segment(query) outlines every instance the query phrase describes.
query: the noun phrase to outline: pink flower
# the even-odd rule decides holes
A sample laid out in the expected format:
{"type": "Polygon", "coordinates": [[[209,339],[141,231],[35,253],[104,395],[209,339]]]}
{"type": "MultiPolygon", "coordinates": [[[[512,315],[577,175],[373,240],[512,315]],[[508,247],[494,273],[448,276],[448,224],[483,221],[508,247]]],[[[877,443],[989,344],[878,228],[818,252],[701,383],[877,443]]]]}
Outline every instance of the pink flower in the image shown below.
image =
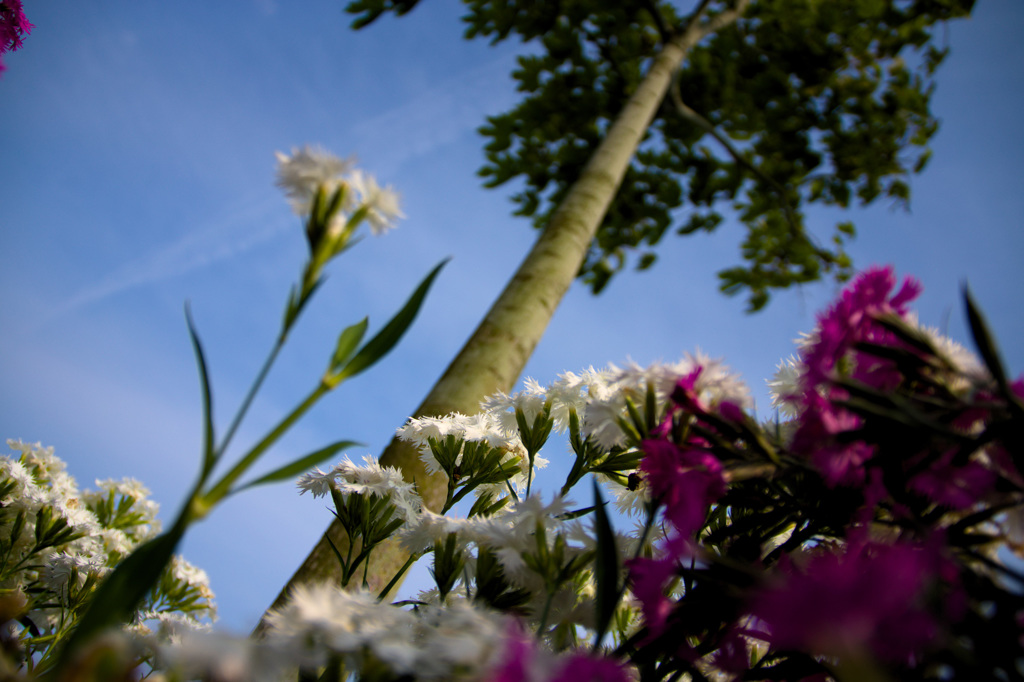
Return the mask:
{"type": "Polygon", "coordinates": [[[653,498],[664,506],[666,518],[671,522],[682,538],[690,539],[704,523],[709,506],[725,493],[726,487],[721,465],[717,458],[709,452],[699,449],[681,449],[672,443],[664,440],[645,440],[642,445],[645,455],[640,465],[653,498]]]}
{"type": "Polygon", "coordinates": [[[904,660],[927,645],[935,638],[936,628],[932,618],[922,606],[926,590],[942,574],[941,557],[930,548],[905,544],[867,543],[849,548],[845,553],[837,554],[821,552],[812,557],[800,573],[789,564],[782,564],[785,571],[778,583],[757,595],[752,602],[751,612],[766,624],[769,631],[767,638],[776,648],[805,650],[813,654],[833,656],[873,654],[887,660],[904,660]]]}
{"type": "Polygon", "coordinates": [[[631,678],[627,673],[623,665],[613,659],[594,655],[583,652],[577,652],[570,656],[561,667],[558,673],[550,682],[630,682],[631,678]]]}
{"type": "Polygon", "coordinates": [[[18,49],[22,46],[24,37],[30,33],[34,26],[28,22],[23,12],[21,0],[3,0],[0,4],[0,54],[18,49]]]}
{"type": "Polygon", "coordinates": [[[518,625],[513,625],[509,630],[505,643],[505,650],[498,665],[486,679],[490,682],[629,682],[630,678],[622,664],[612,659],[581,651],[564,656],[557,656],[540,648],[539,644],[518,625]]]}
{"type": "Polygon", "coordinates": [[[844,435],[861,426],[861,419],[836,405],[813,390],[805,398],[805,407],[799,418],[799,425],[791,446],[795,453],[809,457],[830,487],[841,486],[859,486],[863,484],[865,472],[864,465],[874,454],[874,447],[862,441],[851,440],[844,435]]]}
{"type": "Polygon", "coordinates": [[[910,490],[918,493],[941,505],[955,509],[965,509],[971,507],[991,491],[995,483],[995,474],[976,461],[968,461],[959,466],[952,462],[957,450],[954,448],[947,451],[923,471],[913,476],[908,483],[910,490]]]}
{"type": "MultiPolygon", "coordinates": [[[[817,339],[802,355],[806,370],[803,376],[805,395],[832,378],[835,367],[857,343],[865,341],[880,344],[895,345],[895,337],[872,319],[872,315],[891,313],[903,316],[907,313],[907,304],[919,295],[922,287],[917,280],[907,277],[898,292],[891,294],[895,284],[895,276],[891,267],[876,267],[861,272],[841,294],[839,299],[818,318],[817,339]]],[[[900,377],[892,363],[873,358],[863,353],[857,353],[853,378],[878,388],[891,388],[900,377]]]]}
{"type": "MultiPolygon", "coordinates": [[[[26,18],[22,9],[22,0],[0,0],[0,57],[6,52],[19,49],[23,45],[24,36],[28,35],[34,27],[26,18]]],[[[0,58],[0,74],[6,69],[0,58]]]]}
{"type": "Polygon", "coordinates": [[[664,593],[665,587],[676,571],[676,559],[670,556],[660,559],[636,558],[625,562],[629,574],[634,596],[641,602],[645,624],[649,632],[648,639],[655,639],[663,633],[672,608],[672,602],[664,593]]]}

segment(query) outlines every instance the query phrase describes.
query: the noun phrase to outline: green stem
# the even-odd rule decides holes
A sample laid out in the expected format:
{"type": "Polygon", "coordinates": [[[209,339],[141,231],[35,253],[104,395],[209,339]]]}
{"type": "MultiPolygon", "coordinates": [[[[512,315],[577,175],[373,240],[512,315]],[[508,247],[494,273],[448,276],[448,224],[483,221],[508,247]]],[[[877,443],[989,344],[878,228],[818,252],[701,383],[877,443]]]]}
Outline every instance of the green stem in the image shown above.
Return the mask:
{"type": "Polygon", "coordinates": [[[266,359],[260,371],[244,399],[226,433],[220,446],[216,451],[215,459],[220,457],[226,450],[245,415],[268,373],[284,343],[288,332],[286,327],[281,333],[273,348],[266,359]]]}
{"type": "Polygon", "coordinates": [[[331,389],[321,382],[314,391],[255,446],[207,493],[201,496],[203,504],[207,509],[211,508],[228,494],[232,485],[245,473],[266,450],[272,445],[327,392],[331,389]]]}
{"type": "Polygon", "coordinates": [[[548,592],[535,635],[540,638],[545,628],[555,591],[549,589],[548,592]]]}
{"type": "Polygon", "coordinates": [[[535,457],[536,453],[531,450],[528,454],[529,458],[528,480],[527,481],[526,497],[529,498],[531,489],[535,457]]]}
{"type": "Polygon", "coordinates": [[[420,558],[421,554],[413,553],[409,557],[403,565],[396,573],[385,587],[381,591],[378,596],[378,601],[383,600],[384,598],[398,582],[415,561],[420,558]]]}

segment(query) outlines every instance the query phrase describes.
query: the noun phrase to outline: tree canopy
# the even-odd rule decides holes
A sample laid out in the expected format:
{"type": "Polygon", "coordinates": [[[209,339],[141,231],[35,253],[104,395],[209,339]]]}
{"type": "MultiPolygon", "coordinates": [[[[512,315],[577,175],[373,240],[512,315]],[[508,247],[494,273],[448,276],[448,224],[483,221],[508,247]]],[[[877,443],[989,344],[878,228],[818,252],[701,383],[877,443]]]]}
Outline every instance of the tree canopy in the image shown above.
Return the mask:
{"type": "MultiPolygon", "coordinates": [[[[688,22],[742,8],[742,14],[691,48],[632,162],[578,273],[596,294],[630,262],[644,270],[657,260],[654,248],[669,231],[681,235],[715,231],[731,216],[746,227],[740,263],[719,273],[723,292],[747,292],[751,310],[767,304],[771,289],[814,280],[827,272],[844,279],[852,270],[844,245],[854,234],[853,224],[842,221],[824,241],[805,223],[804,208],[813,203],[843,207],[887,198],[902,206],[910,200],[908,177],[928,163],[928,142],[939,127],[929,108],[936,69],[949,51],[940,38],[942,22],[969,14],[974,0],[753,0],[749,3],[703,0],[684,15],[676,4],[655,0],[518,0],[512,1],[466,0],[466,38],[485,37],[496,43],[515,35],[538,49],[520,58],[513,76],[524,98],[509,112],[488,118],[484,127],[486,162],[479,172],[489,188],[520,181],[512,197],[518,215],[530,217],[535,227],[544,227],[663,46],[686,29],[688,22]]],[[[406,14],[419,0],[356,0],[347,6],[359,29],[387,12],[406,14]]]]}

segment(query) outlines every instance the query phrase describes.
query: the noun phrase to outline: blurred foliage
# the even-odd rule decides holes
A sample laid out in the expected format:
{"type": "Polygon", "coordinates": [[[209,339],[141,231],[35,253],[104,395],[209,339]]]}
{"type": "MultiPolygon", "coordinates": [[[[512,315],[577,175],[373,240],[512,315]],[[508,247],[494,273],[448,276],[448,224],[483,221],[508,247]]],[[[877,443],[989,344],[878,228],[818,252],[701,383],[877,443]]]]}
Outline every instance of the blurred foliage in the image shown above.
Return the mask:
{"type": "MultiPolygon", "coordinates": [[[[752,311],[766,305],[771,289],[814,280],[827,272],[845,280],[852,267],[843,245],[855,234],[851,223],[839,223],[825,245],[818,242],[805,226],[802,207],[809,203],[846,207],[887,198],[900,206],[908,205],[910,174],[922,170],[929,158],[928,142],[939,126],[929,107],[935,71],[949,51],[939,38],[943,22],[969,15],[974,0],[753,0],[740,20],[707,37],[688,54],[677,75],[676,93],[692,115],[687,115],[667,97],[640,147],[584,261],[579,276],[597,293],[632,260],[641,271],[655,263],[654,247],[670,230],[679,235],[713,231],[732,217],[747,227],[740,264],[719,273],[724,293],[747,292],[752,311]],[[711,134],[712,130],[732,147],[732,152],[711,134]]],[[[494,44],[515,35],[535,49],[521,58],[513,75],[524,98],[510,112],[490,117],[482,128],[487,161],[479,173],[492,188],[518,179],[520,188],[512,196],[517,215],[531,217],[534,226],[543,229],[662,46],[685,29],[688,20],[672,3],[655,0],[466,0],[466,38],[487,37],[494,44]]],[[[359,29],[389,10],[404,15],[417,0],[356,0],[347,6],[359,29]]],[[[708,18],[733,7],[731,1],[707,0],[692,12],[708,18]]]]}

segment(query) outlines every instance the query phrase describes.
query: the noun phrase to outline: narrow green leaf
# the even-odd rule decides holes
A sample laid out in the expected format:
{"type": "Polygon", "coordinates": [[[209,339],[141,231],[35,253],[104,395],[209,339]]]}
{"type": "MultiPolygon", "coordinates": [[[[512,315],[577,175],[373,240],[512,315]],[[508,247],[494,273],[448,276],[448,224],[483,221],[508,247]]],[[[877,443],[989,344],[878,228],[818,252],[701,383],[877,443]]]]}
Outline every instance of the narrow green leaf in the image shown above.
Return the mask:
{"type": "Polygon", "coordinates": [[[963,286],[963,294],[972,335],[976,346],[988,369],[999,386],[1006,391],[1008,385],[1005,372],[996,343],[980,310],[976,305],[967,286],[963,286]]]}
{"type": "Polygon", "coordinates": [[[334,443],[326,447],[306,455],[236,489],[235,492],[265,484],[279,481],[294,477],[319,464],[339,451],[345,449],[358,446],[362,447],[364,444],[355,441],[343,440],[334,443]]]}
{"type": "Polygon", "coordinates": [[[379,333],[362,347],[359,351],[336,376],[341,380],[354,376],[369,368],[394,347],[414,320],[433,281],[442,268],[449,261],[446,259],[433,269],[414,292],[403,308],[391,319],[379,333]]]}
{"type": "Polygon", "coordinates": [[[596,553],[594,565],[596,588],[596,622],[594,647],[599,646],[612,619],[620,597],[619,582],[619,555],[616,547],[615,538],[597,482],[593,480],[595,503],[596,553]]]}
{"type": "Polygon", "coordinates": [[[200,375],[202,395],[202,404],[204,425],[203,430],[203,464],[201,476],[201,482],[205,480],[216,464],[215,438],[212,413],[212,395],[205,358],[191,314],[190,307],[186,302],[185,313],[188,329],[200,375]]]}
{"type": "Polygon", "coordinates": [[[332,371],[338,370],[349,360],[361,341],[366,331],[368,324],[368,317],[364,317],[361,321],[348,327],[340,334],[335,352],[332,358],[330,366],[332,371]]]}

